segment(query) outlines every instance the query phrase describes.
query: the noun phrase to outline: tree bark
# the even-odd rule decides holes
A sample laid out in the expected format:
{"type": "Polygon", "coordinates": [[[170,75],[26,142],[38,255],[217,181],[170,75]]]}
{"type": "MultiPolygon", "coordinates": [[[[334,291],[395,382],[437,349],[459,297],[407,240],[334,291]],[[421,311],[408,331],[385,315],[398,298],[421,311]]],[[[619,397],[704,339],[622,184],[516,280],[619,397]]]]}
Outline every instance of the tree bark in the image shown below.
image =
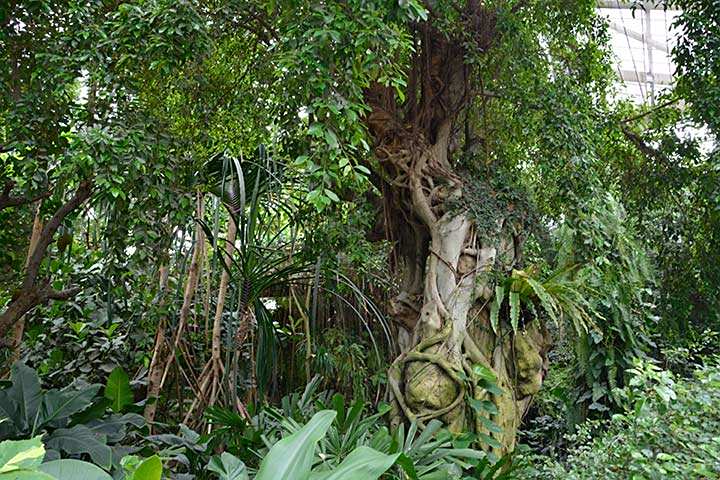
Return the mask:
{"type": "MultiPolygon", "coordinates": [[[[34,216],[32,232],[30,237],[28,251],[25,263],[25,268],[27,268],[32,255],[38,243],[42,228],[42,219],[40,214],[42,202],[38,202],[34,216]]],[[[25,316],[23,316],[13,327],[11,344],[12,352],[11,359],[7,362],[10,366],[19,359],[21,347],[25,326],[25,316]]]]}
{"type": "MultiPolygon", "coordinates": [[[[167,317],[163,312],[156,331],[153,353],[148,372],[148,379],[146,397],[146,403],[144,411],[144,417],[149,427],[149,433],[152,434],[153,430],[153,423],[156,413],[165,358],[167,348],[166,339],[167,317]]],[[[160,306],[160,310],[163,310],[166,302],[166,291],[168,280],[168,269],[167,265],[162,265],[159,269],[159,285],[158,298],[160,306]]]]}

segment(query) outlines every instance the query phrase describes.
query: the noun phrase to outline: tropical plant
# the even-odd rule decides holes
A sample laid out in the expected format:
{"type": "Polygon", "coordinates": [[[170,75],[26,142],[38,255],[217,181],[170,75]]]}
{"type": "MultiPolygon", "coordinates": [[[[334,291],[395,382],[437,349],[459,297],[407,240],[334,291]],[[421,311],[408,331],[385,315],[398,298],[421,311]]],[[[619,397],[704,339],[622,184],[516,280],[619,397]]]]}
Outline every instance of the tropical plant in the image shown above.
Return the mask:
{"type": "Polygon", "coordinates": [[[129,389],[127,377],[117,369],[109,380],[102,397],[97,396],[102,385],[72,384],[62,389],[42,390],[36,371],[17,361],[12,367],[10,385],[0,391],[0,440],[32,438],[43,434],[50,458],[60,458],[61,454],[70,455],[88,455],[94,463],[107,470],[119,467],[119,462],[126,451],[120,444],[127,437],[129,425],[136,428],[144,425],[143,417],[134,413],[118,414],[130,399],[126,396],[129,389]],[[109,406],[115,413],[105,414],[109,406]]]}
{"type": "MultiPolygon", "coordinates": [[[[386,455],[366,446],[361,446],[349,452],[345,458],[334,467],[328,469],[323,460],[317,462],[315,451],[317,444],[327,432],[338,412],[328,410],[324,410],[316,413],[306,425],[276,443],[263,459],[255,476],[254,480],[293,479],[300,479],[312,476],[319,479],[340,479],[373,480],[378,478],[395,462],[400,454],[386,455]]],[[[230,454],[212,458],[208,468],[217,473],[222,480],[237,480],[249,478],[245,468],[241,461],[230,454]]]]}
{"type": "Polygon", "coordinates": [[[680,379],[648,362],[637,362],[629,373],[631,380],[619,395],[628,409],[617,414],[604,424],[593,421],[583,425],[569,439],[572,445],[566,458],[530,456],[530,464],[518,473],[520,478],[547,480],[561,478],[571,480],[586,480],[597,479],[622,480],[635,478],[656,479],[717,479],[720,469],[720,371],[715,363],[696,369],[692,379],[680,379]]]}
{"type": "Polygon", "coordinates": [[[30,439],[14,441],[8,440],[0,442],[0,480],[75,480],[80,478],[90,480],[111,480],[112,478],[109,474],[91,463],[70,459],[55,460],[45,463],[43,461],[46,452],[41,440],[41,436],[37,436],[30,439]]]}
{"type": "MultiPolygon", "coordinates": [[[[74,459],[62,459],[43,462],[46,452],[39,435],[28,440],[7,440],[0,443],[0,480],[113,480],[110,475],[94,464],[74,459]]],[[[129,456],[122,459],[124,470],[123,480],[160,480],[162,475],[162,461],[155,455],[146,459],[141,459],[134,456],[129,456]]]]}
{"type": "Polygon", "coordinates": [[[559,328],[561,321],[569,321],[578,333],[587,333],[594,325],[593,312],[590,304],[582,290],[582,286],[571,278],[572,271],[577,269],[577,265],[569,265],[552,272],[544,281],[536,279],[538,267],[530,267],[524,270],[517,270],[513,269],[510,275],[496,285],[495,294],[490,313],[491,326],[497,333],[499,326],[499,314],[504,305],[508,305],[508,317],[512,332],[517,332],[519,328],[539,316],[538,305],[559,328]]]}
{"type": "Polygon", "coordinates": [[[625,373],[635,358],[643,356],[653,344],[651,328],[655,321],[652,299],[653,275],[646,253],[637,238],[632,221],[627,215],[622,205],[613,194],[607,193],[588,202],[573,212],[558,232],[559,251],[557,260],[560,266],[579,265],[572,273],[574,281],[583,285],[587,309],[596,317],[595,328],[587,330],[576,330],[577,390],[576,401],[581,411],[580,418],[592,412],[601,414],[611,409],[615,403],[612,393],[614,388],[623,386],[625,373]]]}

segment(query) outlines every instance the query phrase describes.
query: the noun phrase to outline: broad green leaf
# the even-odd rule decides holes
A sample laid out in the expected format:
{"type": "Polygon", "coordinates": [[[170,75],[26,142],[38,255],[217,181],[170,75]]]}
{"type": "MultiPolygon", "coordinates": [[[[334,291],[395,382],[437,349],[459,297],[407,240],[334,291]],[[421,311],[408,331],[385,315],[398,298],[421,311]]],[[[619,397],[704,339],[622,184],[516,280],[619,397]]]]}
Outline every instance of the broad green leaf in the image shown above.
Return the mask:
{"type": "Polygon", "coordinates": [[[513,332],[517,332],[520,310],[520,297],[518,292],[512,292],[512,290],[509,294],[510,312],[510,319],[512,330],[513,332]]]}
{"type": "Polygon", "coordinates": [[[496,449],[502,448],[502,446],[496,439],[491,436],[481,432],[477,432],[477,434],[481,441],[485,442],[488,445],[493,448],[498,448],[496,449]]]}
{"type": "Polygon", "coordinates": [[[154,455],[144,460],[143,460],[133,474],[132,480],[161,480],[162,474],[162,462],[158,455],[154,455]]]}
{"type": "Polygon", "coordinates": [[[477,419],[486,427],[488,431],[495,433],[502,433],[502,428],[494,422],[486,417],[481,416],[477,419]]]}
{"type": "Polygon", "coordinates": [[[311,475],[311,480],[376,480],[394,464],[400,454],[388,455],[384,454],[366,446],[361,446],[352,451],[336,468],[328,472],[313,472],[311,475]]]}
{"type": "Polygon", "coordinates": [[[13,471],[4,473],[0,473],[0,480],[58,480],[58,478],[42,472],[34,470],[13,470],[13,471]]]}
{"type": "Polygon", "coordinates": [[[472,367],[472,372],[480,378],[492,382],[497,382],[497,377],[493,370],[481,364],[474,364],[472,367]]]}
{"type": "Polygon", "coordinates": [[[17,470],[28,469],[33,469],[42,463],[45,453],[45,449],[42,443],[41,436],[37,436],[31,439],[14,441],[8,440],[0,442],[0,473],[3,473],[17,470]]]}
{"type": "Polygon", "coordinates": [[[315,414],[307,424],[295,433],[284,438],[274,445],[261,463],[255,480],[304,480],[308,478],[311,470],[317,442],[324,436],[336,416],[336,412],[331,410],[324,410],[315,414]]]}
{"type": "Polygon", "coordinates": [[[94,385],[83,389],[76,389],[71,386],[61,390],[50,390],[44,396],[42,401],[40,415],[37,424],[39,426],[51,422],[56,422],[67,418],[74,414],[84,410],[91,405],[93,399],[101,387],[100,385],[94,385]]]}
{"type": "Polygon", "coordinates": [[[19,361],[14,363],[11,369],[11,377],[12,385],[9,387],[0,391],[0,407],[19,432],[24,432],[30,430],[35,420],[42,398],[40,383],[37,372],[19,361]]]}
{"type": "Polygon", "coordinates": [[[328,145],[331,149],[336,149],[340,146],[339,145],[337,137],[334,132],[330,129],[326,129],[324,133],[325,139],[328,145]]]}
{"type": "Polygon", "coordinates": [[[61,450],[72,455],[85,453],[89,454],[95,464],[108,469],[112,467],[112,451],[109,446],[105,443],[106,439],[104,435],[97,434],[92,431],[85,425],[77,425],[69,429],[65,428],[60,428],[52,432],[46,441],[46,447],[57,450],[61,450]]]}
{"type": "Polygon", "coordinates": [[[128,377],[122,368],[118,366],[113,370],[108,378],[104,393],[105,398],[108,398],[111,402],[112,411],[119,412],[126,406],[133,403],[133,396],[128,377]]]}
{"type": "Polygon", "coordinates": [[[145,425],[145,420],[141,415],[133,413],[129,413],[122,415],[112,415],[107,418],[92,420],[85,424],[93,433],[98,434],[105,435],[108,442],[112,443],[121,441],[127,435],[127,426],[132,425],[139,428],[145,425]]]}
{"type": "Polygon", "coordinates": [[[58,480],[113,480],[110,475],[97,466],[87,462],[73,459],[61,459],[42,464],[38,469],[42,472],[49,475],[58,480]]]}
{"type": "Polygon", "coordinates": [[[249,478],[245,464],[239,459],[233,455],[227,452],[223,452],[220,456],[213,456],[208,465],[208,470],[217,473],[220,480],[246,480],[249,478]]]}
{"type": "Polygon", "coordinates": [[[413,460],[404,453],[401,453],[397,459],[396,458],[396,463],[400,466],[408,477],[412,480],[418,480],[418,475],[416,470],[414,464],[413,460]]]}

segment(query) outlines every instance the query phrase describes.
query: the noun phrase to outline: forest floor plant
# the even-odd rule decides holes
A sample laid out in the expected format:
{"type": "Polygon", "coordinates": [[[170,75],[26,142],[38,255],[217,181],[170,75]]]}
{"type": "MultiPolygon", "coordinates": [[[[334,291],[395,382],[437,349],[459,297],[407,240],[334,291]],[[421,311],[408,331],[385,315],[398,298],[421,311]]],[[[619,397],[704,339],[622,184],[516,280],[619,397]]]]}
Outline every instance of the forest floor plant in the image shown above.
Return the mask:
{"type": "Polygon", "coordinates": [[[584,424],[568,440],[576,446],[571,448],[566,459],[560,461],[552,457],[534,455],[529,457],[530,465],[523,470],[518,478],[533,480],[565,479],[570,480],[593,480],[601,478],[611,480],[720,479],[720,364],[717,357],[705,366],[697,367],[692,379],[682,379],[648,361],[637,361],[630,371],[631,379],[628,386],[615,392],[625,408],[623,413],[615,414],[608,422],[590,421],[584,424]]]}

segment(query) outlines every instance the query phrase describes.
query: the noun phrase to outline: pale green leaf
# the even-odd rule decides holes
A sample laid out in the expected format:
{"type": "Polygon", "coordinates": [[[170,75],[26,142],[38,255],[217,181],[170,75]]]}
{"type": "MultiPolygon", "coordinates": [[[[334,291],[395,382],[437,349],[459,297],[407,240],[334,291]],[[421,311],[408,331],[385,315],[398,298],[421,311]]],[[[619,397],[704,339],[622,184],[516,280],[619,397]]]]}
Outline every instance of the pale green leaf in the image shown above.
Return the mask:
{"type": "Polygon", "coordinates": [[[313,462],[316,444],[325,434],[336,416],[336,412],[331,410],[324,410],[315,414],[309,422],[297,432],[284,438],[274,445],[262,461],[255,480],[300,480],[308,478],[313,462]]]}

